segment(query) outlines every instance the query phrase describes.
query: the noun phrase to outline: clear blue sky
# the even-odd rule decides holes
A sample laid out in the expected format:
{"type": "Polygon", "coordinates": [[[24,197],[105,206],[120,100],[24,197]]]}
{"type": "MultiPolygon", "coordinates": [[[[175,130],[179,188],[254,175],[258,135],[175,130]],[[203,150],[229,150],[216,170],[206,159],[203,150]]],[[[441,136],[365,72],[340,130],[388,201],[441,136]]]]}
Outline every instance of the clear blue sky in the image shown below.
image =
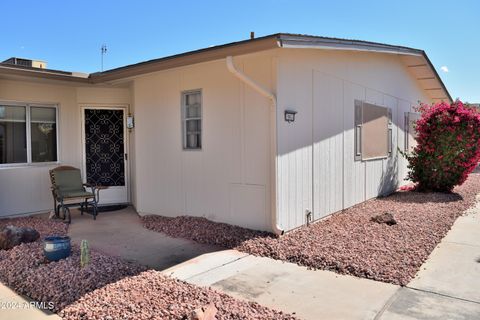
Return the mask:
{"type": "Polygon", "coordinates": [[[253,1],[144,1],[136,0],[128,1],[50,1],[2,2],[2,31],[0,35],[0,60],[15,56],[47,60],[49,68],[73,71],[92,72],[100,70],[100,47],[104,42],[109,49],[105,58],[105,69],[112,68],[177,53],[249,38],[249,31],[255,31],[257,36],[280,32],[297,33],[366,40],[409,46],[422,49],[426,51],[453,96],[469,102],[480,102],[480,0],[434,1],[417,0],[381,1],[287,1],[283,0],[253,1]],[[448,72],[440,70],[444,65],[448,72]]]}

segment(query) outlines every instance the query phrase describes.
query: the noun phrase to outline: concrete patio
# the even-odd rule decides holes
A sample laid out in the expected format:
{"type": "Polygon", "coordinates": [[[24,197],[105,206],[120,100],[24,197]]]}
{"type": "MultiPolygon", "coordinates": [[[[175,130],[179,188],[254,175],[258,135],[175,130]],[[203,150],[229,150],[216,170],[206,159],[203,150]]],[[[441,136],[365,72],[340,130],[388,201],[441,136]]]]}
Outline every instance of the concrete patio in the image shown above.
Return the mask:
{"type": "Polygon", "coordinates": [[[69,228],[69,235],[74,243],[79,244],[84,238],[88,241],[91,247],[110,255],[122,257],[123,259],[145,265],[156,270],[162,270],[178,264],[185,261],[206,253],[221,250],[222,248],[200,244],[192,241],[178,238],[172,238],[160,233],[151,231],[144,228],[138,215],[131,206],[121,210],[108,212],[100,212],[95,222],[90,214],[85,214],[82,216],[78,210],[72,210],[72,222],[69,228]]]}

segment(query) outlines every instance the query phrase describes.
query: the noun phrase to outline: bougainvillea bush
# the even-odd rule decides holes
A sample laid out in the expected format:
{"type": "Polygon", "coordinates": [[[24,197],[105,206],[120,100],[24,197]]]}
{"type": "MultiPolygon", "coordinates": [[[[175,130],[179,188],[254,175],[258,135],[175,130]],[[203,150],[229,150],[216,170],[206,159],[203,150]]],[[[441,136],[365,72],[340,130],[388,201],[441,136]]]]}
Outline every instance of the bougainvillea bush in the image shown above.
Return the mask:
{"type": "Polygon", "coordinates": [[[457,185],[461,185],[475,168],[480,160],[480,114],[476,110],[458,100],[451,104],[443,102],[430,105],[422,104],[418,107],[422,117],[416,122],[417,144],[411,154],[404,154],[409,162],[408,167],[410,171],[407,178],[417,184],[417,191],[432,191],[449,192],[457,185]]]}

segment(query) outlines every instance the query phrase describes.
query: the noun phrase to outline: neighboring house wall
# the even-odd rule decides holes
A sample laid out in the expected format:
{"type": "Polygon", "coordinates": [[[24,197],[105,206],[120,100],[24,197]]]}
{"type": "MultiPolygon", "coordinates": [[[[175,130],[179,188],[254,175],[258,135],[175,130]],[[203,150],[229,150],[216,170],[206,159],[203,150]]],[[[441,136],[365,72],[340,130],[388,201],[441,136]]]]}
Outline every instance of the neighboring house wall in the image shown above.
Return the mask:
{"type": "MultiPolygon", "coordinates": [[[[11,101],[31,103],[58,104],[58,159],[60,164],[70,165],[81,168],[82,166],[81,117],[79,105],[92,103],[97,104],[130,104],[130,93],[128,89],[93,88],[89,87],[77,87],[70,85],[41,84],[36,82],[0,80],[0,103],[11,101]]],[[[26,165],[0,166],[0,216],[5,216],[28,213],[49,211],[54,207],[50,189],[50,181],[48,171],[59,164],[48,165],[40,164],[26,165]]]]}
{"type": "MultiPolygon", "coordinates": [[[[256,229],[270,230],[271,190],[271,165],[270,130],[274,112],[268,100],[242,83],[227,70],[225,59],[141,76],[134,80],[133,94],[136,121],[135,136],[136,167],[135,178],[136,192],[134,196],[136,208],[140,214],[155,214],[167,216],[189,215],[194,216],[204,216],[209,219],[256,229]],[[202,89],[202,150],[182,150],[181,103],[181,91],[202,89]]],[[[270,90],[275,89],[272,53],[266,52],[234,58],[238,68],[270,90]]]]}
{"type": "Polygon", "coordinates": [[[397,151],[397,146],[403,150],[404,146],[404,114],[420,101],[429,102],[428,98],[397,56],[387,54],[325,50],[288,49],[280,51],[278,59],[277,165],[278,169],[277,182],[279,225],[287,231],[306,223],[306,210],[313,210],[313,219],[318,219],[381,194],[387,193],[403,182],[406,171],[406,162],[397,151]],[[387,159],[364,161],[354,161],[354,99],[392,108],[393,114],[393,156],[387,159]],[[284,109],[292,109],[298,112],[294,123],[284,122],[284,109]]]}

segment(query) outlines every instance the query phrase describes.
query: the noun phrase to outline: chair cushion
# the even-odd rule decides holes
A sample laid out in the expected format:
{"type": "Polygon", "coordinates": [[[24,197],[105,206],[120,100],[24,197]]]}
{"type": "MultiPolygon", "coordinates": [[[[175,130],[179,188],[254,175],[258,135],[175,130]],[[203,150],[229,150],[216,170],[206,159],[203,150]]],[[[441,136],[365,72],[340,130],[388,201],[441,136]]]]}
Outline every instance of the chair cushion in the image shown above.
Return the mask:
{"type": "Polygon", "coordinates": [[[82,190],[61,190],[63,191],[59,191],[59,196],[65,198],[81,198],[94,197],[93,193],[82,190]]]}
{"type": "Polygon", "coordinates": [[[55,185],[60,193],[63,193],[67,191],[73,191],[80,192],[80,191],[84,192],[80,170],[76,169],[70,170],[59,170],[54,172],[55,185]]]}

